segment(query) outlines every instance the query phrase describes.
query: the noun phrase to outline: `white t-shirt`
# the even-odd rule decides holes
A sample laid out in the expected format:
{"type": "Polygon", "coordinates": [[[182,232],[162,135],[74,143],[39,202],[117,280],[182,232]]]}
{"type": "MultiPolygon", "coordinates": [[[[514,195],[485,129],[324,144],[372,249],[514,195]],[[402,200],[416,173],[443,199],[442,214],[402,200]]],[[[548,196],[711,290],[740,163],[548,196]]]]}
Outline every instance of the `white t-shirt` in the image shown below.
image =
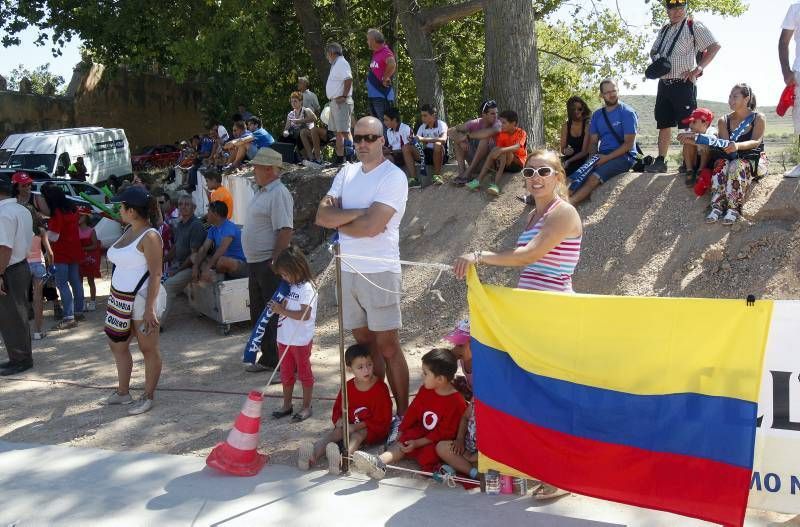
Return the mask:
{"type": "Polygon", "coordinates": [[[218,125],[217,132],[219,139],[220,143],[223,143],[229,140],[229,135],[225,127],[221,125],[218,125]]]}
{"type": "MultiPolygon", "coordinates": [[[[343,95],[345,81],[353,78],[351,68],[348,62],[341,56],[340,56],[332,63],[326,85],[326,94],[328,98],[332,100],[343,95]]],[[[352,84],[347,95],[348,97],[352,96],[352,84]]]]}
{"type": "Polygon", "coordinates": [[[795,47],[795,57],[792,69],[795,71],[800,70],[800,3],[795,3],[789,7],[785,18],[782,25],[782,29],[794,31],[795,47]]]}
{"type": "Polygon", "coordinates": [[[412,131],[409,125],[402,123],[399,126],[397,131],[387,128],[386,131],[388,145],[391,150],[401,150],[402,146],[411,142],[412,131]]]}
{"type": "Polygon", "coordinates": [[[0,245],[11,249],[11,254],[8,266],[13,265],[26,260],[28,252],[31,247],[33,236],[32,224],[33,220],[30,211],[18,203],[17,198],[6,198],[0,202],[0,245]]]}
{"type": "MultiPolygon", "coordinates": [[[[442,136],[447,134],[448,126],[445,122],[441,120],[437,120],[436,127],[432,128],[428,128],[426,124],[423,123],[418,129],[417,134],[418,136],[426,138],[438,138],[442,136]]],[[[434,143],[425,143],[425,148],[434,148],[434,143]]]]}
{"type": "Polygon", "coordinates": [[[308,320],[297,320],[282,316],[279,320],[277,336],[277,341],[282,344],[287,345],[305,346],[313,340],[314,335],[318,296],[310,282],[290,285],[290,290],[286,297],[287,301],[286,306],[287,310],[295,311],[300,310],[303,305],[310,305],[310,316],[308,320]]]}
{"type": "MultiPolygon", "coordinates": [[[[405,210],[408,193],[408,182],[404,172],[389,161],[385,161],[367,174],[362,171],[362,163],[346,164],[336,176],[328,195],[335,198],[341,198],[343,209],[366,209],[376,202],[391,206],[395,211],[384,231],[373,237],[355,238],[340,232],[339,237],[342,254],[347,254],[399,260],[399,229],[405,210]]],[[[362,260],[350,260],[341,266],[344,272],[354,272],[351,266],[362,273],[377,273],[386,271],[400,273],[401,269],[400,263],[362,260]]]]}

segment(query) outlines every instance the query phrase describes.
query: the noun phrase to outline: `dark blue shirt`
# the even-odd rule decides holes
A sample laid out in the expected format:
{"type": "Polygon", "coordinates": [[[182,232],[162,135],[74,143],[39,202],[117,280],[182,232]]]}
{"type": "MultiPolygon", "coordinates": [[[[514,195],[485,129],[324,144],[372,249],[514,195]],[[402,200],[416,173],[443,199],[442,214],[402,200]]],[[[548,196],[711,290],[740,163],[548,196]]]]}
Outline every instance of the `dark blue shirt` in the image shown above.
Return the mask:
{"type": "MultiPolygon", "coordinates": [[[[634,110],[630,107],[621,102],[618,105],[614,110],[607,112],[608,118],[617,136],[624,140],[624,135],[635,135],[638,130],[638,118],[634,110]]],[[[590,134],[595,134],[599,136],[599,145],[598,150],[600,154],[608,154],[614,151],[622,144],[608,127],[606,120],[603,115],[603,110],[599,109],[593,113],[590,123],[590,134]]],[[[636,155],[635,143],[628,155],[635,157],[636,155]]]]}
{"type": "Polygon", "coordinates": [[[223,256],[234,258],[238,260],[245,261],[245,257],[241,243],[241,232],[238,226],[229,220],[226,219],[219,227],[214,226],[210,226],[207,234],[207,238],[213,241],[216,249],[220,246],[224,237],[233,237],[232,241],[223,256]]]}

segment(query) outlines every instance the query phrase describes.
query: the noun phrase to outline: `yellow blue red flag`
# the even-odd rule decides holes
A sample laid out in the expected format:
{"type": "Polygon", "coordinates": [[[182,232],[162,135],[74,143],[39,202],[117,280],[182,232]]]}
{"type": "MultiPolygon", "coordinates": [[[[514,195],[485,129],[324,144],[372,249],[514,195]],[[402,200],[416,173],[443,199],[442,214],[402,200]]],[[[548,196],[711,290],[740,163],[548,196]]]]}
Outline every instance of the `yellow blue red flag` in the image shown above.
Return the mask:
{"type": "Polygon", "coordinates": [[[625,297],[549,293],[482,285],[473,268],[468,276],[479,469],[538,479],[573,492],[619,502],[676,513],[726,525],[743,524],[753,461],[757,405],[764,352],[772,309],[771,301],[758,301],[751,307],[743,300],[625,297]]]}

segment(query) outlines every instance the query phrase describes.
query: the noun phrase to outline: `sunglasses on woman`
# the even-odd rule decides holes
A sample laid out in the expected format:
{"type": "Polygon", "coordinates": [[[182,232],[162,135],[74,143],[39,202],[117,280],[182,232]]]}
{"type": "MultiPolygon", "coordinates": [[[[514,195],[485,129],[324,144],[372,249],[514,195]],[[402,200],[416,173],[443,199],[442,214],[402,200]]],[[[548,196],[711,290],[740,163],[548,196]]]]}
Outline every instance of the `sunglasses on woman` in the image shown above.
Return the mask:
{"type": "Polygon", "coordinates": [[[547,177],[553,175],[555,171],[551,167],[545,166],[543,167],[525,167],[522,172],[523,178],[528,179],[538,175],[541,177],[547,177]]]}
{"type": "Polygon", "coordinates": [[[361,135],[357,134],[353,136],[353,140],[354,144],[362,143],[362,141],[366,141],[368,143],[373,143],[382,137],[382,135],[371,134],[361,135]]]}

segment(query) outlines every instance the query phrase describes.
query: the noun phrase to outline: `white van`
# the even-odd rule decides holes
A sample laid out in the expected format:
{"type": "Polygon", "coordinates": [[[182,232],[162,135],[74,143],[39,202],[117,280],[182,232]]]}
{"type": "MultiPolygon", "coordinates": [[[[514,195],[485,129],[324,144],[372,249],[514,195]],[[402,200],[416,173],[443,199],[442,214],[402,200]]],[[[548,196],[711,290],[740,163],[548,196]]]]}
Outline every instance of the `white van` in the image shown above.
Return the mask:
{"type": "Polygon", "coordinates": [[[0,168],[6,168],[9,158],[16,151],[23,139],[34,136],[41,135],[68,135],[78,133],[101,131],[103,127],[83,127],[81,128],[74,128],[33,132],[18,133],[7,136],[0,146],[0,168]]]}
{"type": "Polygon", "coordinates": [[[66,168],[79,157],[83,157],[88,173],[88,181],[92,183],[104,182],[113,176],[120,178],[132,175],[132,169],[129,145],[123,129],[108,129],[96,127],[80,128],[79,129],[57,130],[33,133],[22,138],[6,163],[8,169],[37,170],[48,173],[52,177],[57,177],[62,170],[66,175],[66,168]]]}

